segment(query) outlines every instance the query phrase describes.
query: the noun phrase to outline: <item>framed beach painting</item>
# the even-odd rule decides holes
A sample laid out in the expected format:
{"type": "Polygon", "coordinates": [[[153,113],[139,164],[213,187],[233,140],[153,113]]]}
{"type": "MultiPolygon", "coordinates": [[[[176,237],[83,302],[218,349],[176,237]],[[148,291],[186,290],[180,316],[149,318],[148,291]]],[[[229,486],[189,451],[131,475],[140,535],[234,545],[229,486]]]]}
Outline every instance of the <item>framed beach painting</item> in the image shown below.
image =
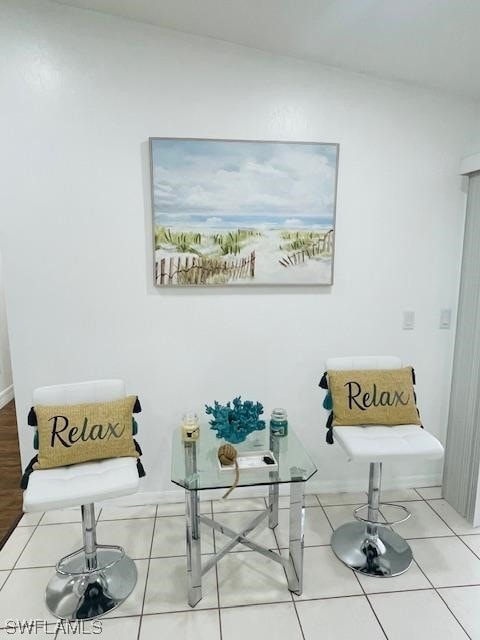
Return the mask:
{"type": "Polygon", "coordinates": [[[298,285],[331,285],[333,281],[334,234],[339,145],[329,143],[320,143],[164,138],[150,138],[154,251],[154,282],[159,287],[185,286],[298,285]]]}

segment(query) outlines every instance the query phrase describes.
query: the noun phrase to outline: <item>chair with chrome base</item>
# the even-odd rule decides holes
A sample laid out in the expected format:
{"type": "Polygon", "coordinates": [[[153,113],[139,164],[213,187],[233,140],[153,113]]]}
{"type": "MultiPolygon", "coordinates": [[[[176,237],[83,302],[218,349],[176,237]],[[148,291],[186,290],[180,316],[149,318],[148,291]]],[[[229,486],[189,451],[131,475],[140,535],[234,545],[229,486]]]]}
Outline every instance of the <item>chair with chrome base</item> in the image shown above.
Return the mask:
{"type": "MultiPolygon", "coordinates": [[[[120,605],[131,593],[136,583],[137,573],[135,564],[120,546],[97,544],[94,502],[128,495],[137,492],[139,482],[136,461],[132,456],[83,463],[57,468],[32,471],[24,495],[23,508],[25,512],[36,512],[77,506],[81,506],[83,537],[83,547],[61,559],[56,566],[56,573],[49,582],[46,591],[46,605],[55,617],[71,620],[89,620],[103,615],[120,605]]],[[[63,405],[112,401],[125,397],[125,384],[120,380],[99,380],[74,384],[50,386],[36,389],[33,394],[34,404],[51,405],[63,405]]]]}
{"type": "MultiPolygon", "coordinates": [[[[435,437],[416,425],[380,426],[339,426],[333,427],[333,438],[347,454],[350,462],[370,462],[368,503],[354,510],[355,522],[346,523],[335,530],[331,540],[332,549],[342,562],[356,571],[370,576],[383,577],[393,577],[406,571],[412,563],[413,556],[409,544],[397,533],[388,527],[406,520],[412,515],[404,506],[400,505],[380,502],[381,479],[383,462],[405,459],[437,459],[443,457],[443,447],[435,437]],[[400,517],[389,522],[379,522],[380,508],[385,503],[401,512],[400,517]],[[367,512],[366,517],[360,514],[367,512]]],[[[390,369],[400,368],[402,364],[399,358],[391,356],[367,356],[348,358],[331,358],[326,362],[327,370],[390,369]]]]}

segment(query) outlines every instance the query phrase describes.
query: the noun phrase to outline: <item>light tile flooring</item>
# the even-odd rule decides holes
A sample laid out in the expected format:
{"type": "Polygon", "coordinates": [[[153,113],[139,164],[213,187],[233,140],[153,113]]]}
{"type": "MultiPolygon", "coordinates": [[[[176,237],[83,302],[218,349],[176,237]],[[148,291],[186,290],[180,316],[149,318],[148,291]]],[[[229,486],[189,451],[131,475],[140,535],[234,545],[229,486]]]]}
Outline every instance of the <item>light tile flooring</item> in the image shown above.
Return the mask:
{"type": "MultiPolygon", "coordinates": [[[[413,516],[395,529],[410,541],[416,559],[409,571],[394,579],[374,579],[355,574],[336,559],[329,545],[332,528],[352,519],[352,510],[366,499],[365,493],[308,495],[306,501],[304,591],[300,597],[290,595],[281,566],[239,546],[203,578],[203,600],[191,611],[186,602],[183,504],[130,507],[103,507],[98,514],[98,538],[100,542],[121,544],[136,561],[138,572],[137,587],[125,603],[102,620],[102,640],[151,640],[161,638],[184,640],[261,640],[270,637],[280,640],[382,640],[431,640],[480,639],[480,529],[473,529],[442,499],[439,487],[384,492],[383,499],[407,505],[413,516]]],[[[54,622],[44,605],[44,589],[58,558],[81,545],[79,509],[25,515],[0,554],[0,639],[12,637],[6,620],[36,619],[54,622]]],[[[201,510],[237,530],[266,506],[262,498],[202,502],[201,510]]],[[[274,533],[266,527],[253,536],[260,543],[285,553],[288,545],[288,502],[282,497],[280,504],[279,524],[274,533]]],[[[206,528],[203,532],[202,549],[205,561],[228,540],[206,528]]],[[[52,627],[36,633],[35,638],[60,638],[73,632],[52,627]]],[[[387,506],[382,512],[387,519],[391,514],[387,506]]]]}

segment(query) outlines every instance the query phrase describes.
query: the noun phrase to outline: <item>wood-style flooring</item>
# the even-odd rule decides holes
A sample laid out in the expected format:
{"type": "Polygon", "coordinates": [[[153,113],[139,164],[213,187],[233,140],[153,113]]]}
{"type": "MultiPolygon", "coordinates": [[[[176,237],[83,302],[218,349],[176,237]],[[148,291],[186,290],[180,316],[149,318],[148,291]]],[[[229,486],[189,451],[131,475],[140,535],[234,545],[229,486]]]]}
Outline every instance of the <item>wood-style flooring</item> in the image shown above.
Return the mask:
{"type": "Polygon", "coordinates": [[[20,489],[21,469],[16,416],[14,399],[0,410],[0,549],[13,528],[17,523],[22,513],[22,490],[20,489]]]}

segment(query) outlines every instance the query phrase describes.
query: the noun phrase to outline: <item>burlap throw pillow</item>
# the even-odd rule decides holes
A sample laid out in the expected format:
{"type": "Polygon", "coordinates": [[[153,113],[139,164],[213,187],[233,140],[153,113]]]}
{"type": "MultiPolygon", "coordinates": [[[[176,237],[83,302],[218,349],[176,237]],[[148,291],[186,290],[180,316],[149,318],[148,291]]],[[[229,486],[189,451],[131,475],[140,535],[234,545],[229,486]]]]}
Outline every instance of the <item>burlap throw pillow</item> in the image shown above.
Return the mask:
{"type": "Polygon", "coordinates": [[[58,406],[34,406],[38,424],[39,443],[38,462],[33,466],[37,469],[46,469],[100,459],[120,457],[138,457],[132,434],[132,413],[137,396],[129,396],[118,400],[109,402],[58,406]]]}
{"type": "Polygon", "coordinates": [[[416,408],[412,377],[412,367],[406,367],[401,369],[328,371],[328,386],[332,396],[333,404],[333,426],[364,425],[383,425],[390,426],[402,424],[422,424],[416,408]]]}

